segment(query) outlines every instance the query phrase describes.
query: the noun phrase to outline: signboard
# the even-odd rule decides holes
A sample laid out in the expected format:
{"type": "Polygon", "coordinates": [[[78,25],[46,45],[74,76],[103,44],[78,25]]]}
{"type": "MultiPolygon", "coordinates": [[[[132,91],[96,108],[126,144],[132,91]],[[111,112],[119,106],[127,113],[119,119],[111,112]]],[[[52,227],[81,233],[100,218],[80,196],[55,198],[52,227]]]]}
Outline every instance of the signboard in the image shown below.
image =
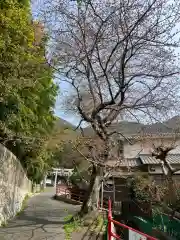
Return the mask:
{"type": "Polygon", "coordinates": [[[129,229],[129,236],[128,240],[146,240],[148,239],[144,236],[134,231],[129,229]]]}

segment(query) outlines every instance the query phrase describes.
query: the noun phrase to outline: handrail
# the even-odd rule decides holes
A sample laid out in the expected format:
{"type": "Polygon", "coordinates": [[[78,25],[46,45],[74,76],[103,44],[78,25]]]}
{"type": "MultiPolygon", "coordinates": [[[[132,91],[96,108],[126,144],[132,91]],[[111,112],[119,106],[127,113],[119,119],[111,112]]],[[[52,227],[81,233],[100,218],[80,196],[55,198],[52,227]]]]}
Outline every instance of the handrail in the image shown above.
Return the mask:
{"type": "Polygon", "coordinates": [[[112,223],[116,225],[120,226],[126,229],[130,230],[139,234],[147,238],[147,240],[157,240],[157,239],[153,237],[141,232],[126,225],[119,222],[118,222],[112,218],[112,210],[111,205],[111,201],[109,198],[108,203],[108,240],[112,240],[112,236],[113,237],[116,239],[121,239],[121,237],[117,235],[114,232],[113,234],[112,227],[112,223]]]}
{"type": "Polygon", "coordinates": [[[73,199],[79,202],[82,202],[84,199],[84,194],[80,193],[75,193],[77,192],[73,191],[74,190],[65,186],[60,186],[60,185],[58,186],[57,184],[56,189],[56,195],[65,195],[66,198],[69,197],[73,196],[75,199],[73,199]]]}
{"type": "MultiPolygon", "coordinates": [[[[147,239],[148,240],[157,240],[157,239],[139,231],[128,226],[117,221],[113,219],[112,214],[112,204],[110,198],[108,201],[108,240],[117,239],[121,240],[121,236],[119,236],[114,232],[113,231],[113,225],[117,225],[124,228],[132,231],[139,234],[143,237],[146,237],[147,239]]],[[[84,198],[84,194],[80,193],[80,194],[73,191],[72,192],[70,188],[66,188],[65,186],[57,186],[56,190],[56,194],[64,194],[66,198],[67,197],[70,196],[71,198],[72,194],[76,199],[77,196],[77,200],[76,201],[82,202],[84,198]]],[[[99,205],[99,210],[103,210],[105,211],[104,207],[102,206],[101,205],[101,209],[99,205]]]]}

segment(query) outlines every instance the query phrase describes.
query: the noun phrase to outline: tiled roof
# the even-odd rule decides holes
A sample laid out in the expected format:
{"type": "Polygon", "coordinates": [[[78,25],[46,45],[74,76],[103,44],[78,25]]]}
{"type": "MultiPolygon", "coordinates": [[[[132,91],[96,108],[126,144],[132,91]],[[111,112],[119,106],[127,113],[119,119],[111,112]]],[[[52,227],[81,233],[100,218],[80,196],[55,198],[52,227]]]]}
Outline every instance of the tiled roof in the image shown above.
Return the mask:
{"type": "Polygon", "coordinates": [[[118,162],[114,160],[109,160],[107,163],[108,166],[117,167],[136,167],[142,164],[138,158],[133,158],[135,159],[124,159],[123,161],[119,162],[118,162]]]}
{"type": "Polygon", "coordinates": [[[133,175],[133,172],[129,171],[125,171],[119,170],[118,171],[114,171],[110,172],[109,176],[117,177],[120,178],[118,177],[124,178],[125,176],[125,178],[133,175]]]}
{"type": "Polygon", "coordinates": [[[120,164],[119,165],[123,167],[123,166],[134,167],[141,165],[141,163],[138,158],[133,158],[135,159],[125,159],[124,161],[120,162],[120,164]]]}
{"type": "MultiPolygon", "coordinates": [[[[159,164],[162,162],[158,159],[157,159],[154,157],[150,155],[140,155],[139,157],[143,165],[144,164],[159,164]]],[[[167,161],[171,164],[180,164],[180,154],[169,154],[167,157],[167,161]]]]}
{"type": "MultiPolygon", "coordinates": [[[[132,168],[140,166],[144,164],[160,164],[161,162],[160,160],[150,155],[146,154],[141,154],[140,153],[139,158],[126,159],[122,160],[124,161],[118,162],[115,160],[109,160],[107,163],[108,166],[111,167],[128,167],[132,168]]],[[[180,164],[180,154],[169,154],[167,158],[168,162],[171,164],[180,164]]]]}

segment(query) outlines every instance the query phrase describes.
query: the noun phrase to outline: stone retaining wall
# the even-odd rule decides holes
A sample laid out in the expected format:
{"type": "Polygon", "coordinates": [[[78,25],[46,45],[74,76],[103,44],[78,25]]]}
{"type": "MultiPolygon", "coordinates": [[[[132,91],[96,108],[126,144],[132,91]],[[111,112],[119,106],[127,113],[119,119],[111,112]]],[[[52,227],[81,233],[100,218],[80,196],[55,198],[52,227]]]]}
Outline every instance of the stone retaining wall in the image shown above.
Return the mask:
{"type": "Polygon", "coordinates": [[[22,204],[23,201],[25,196],[30,192],[31,192],[32,186],[31,181],[28,179],[24,170],[20,163],[14,155],[6,148],[2,145],[0,143],[0,225],[4,222],[5,222],[9,219],[15,216],[17,212],[21,210],[22,204]]]}

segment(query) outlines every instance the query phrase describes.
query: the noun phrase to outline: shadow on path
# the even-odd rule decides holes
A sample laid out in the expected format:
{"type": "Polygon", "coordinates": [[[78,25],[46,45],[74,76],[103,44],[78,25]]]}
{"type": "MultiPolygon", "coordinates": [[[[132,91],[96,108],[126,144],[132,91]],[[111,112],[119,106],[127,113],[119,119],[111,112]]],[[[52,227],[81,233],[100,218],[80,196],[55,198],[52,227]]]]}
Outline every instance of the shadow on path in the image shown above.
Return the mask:
{"type": "Polygon", "coordinates": [[[69,214],[75,214],[79,210],[79,206],[72,205],[62,202],[57,201],[52,198],[53,194],[53,189],[48,192],[42,193],[33,197],[29,200],[27,204],[27,208],[18,216],[14,219],[10,221],[6,227],[0,228],[0,240],[65,240],[64,233],[63,224],[65,224],[64,218],[69,214]]]}

